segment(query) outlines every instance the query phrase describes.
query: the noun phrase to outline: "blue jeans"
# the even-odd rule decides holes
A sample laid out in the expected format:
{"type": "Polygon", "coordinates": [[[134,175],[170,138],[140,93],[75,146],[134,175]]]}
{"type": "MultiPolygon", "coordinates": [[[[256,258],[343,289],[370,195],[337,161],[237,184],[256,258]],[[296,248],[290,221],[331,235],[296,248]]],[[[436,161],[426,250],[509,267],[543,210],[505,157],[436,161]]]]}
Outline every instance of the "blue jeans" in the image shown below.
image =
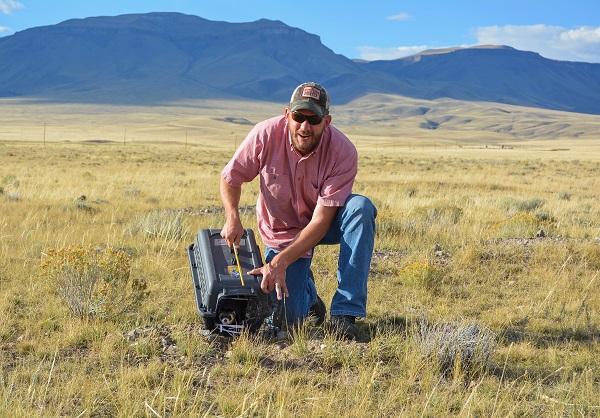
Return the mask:
{"type": "MultiPolygon", "coordinates": [[[[377,210],[369,199],[361,195],[351,194],[339,210],[330,228],[318,245],[340,244],[337,274],[338,287],[332,299],[330,311],[330,315],[348,315],[356,317],[366,317],[367,289],[367,282],[374,245],[375,221],[377,210]]],[[[317,293],[310,268],[312,258],[300,258],[289,266],[286,271],[286,280],[289,296],[285,301],[285,313],[287,322],[291,324],[301,322],[308,314],[310,308],[316,301],[317,293]]],[[[267,247],[265,257],[267,263],[278,253],[274,249],[267,247]]]]}

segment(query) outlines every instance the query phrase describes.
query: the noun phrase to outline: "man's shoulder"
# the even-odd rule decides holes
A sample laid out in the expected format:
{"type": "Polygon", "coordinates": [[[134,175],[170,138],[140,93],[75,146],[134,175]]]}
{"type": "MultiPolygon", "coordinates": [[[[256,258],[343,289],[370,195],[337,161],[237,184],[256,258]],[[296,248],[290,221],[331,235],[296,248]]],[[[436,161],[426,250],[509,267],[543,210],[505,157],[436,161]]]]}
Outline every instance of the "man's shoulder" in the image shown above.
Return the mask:
{"type": "Polygon", "coordinates": [[[357,151],[355,146],[349,138],[341,131],[333,125],[329,125],[330,133],[330,143],[331,148],[336,150],[337,155],[342,158],[346,158],[350,155],[357,155],[357,151]]]}
{"type": "Polygon", "coordinates": [[[267,134],[275,132],[284,132],[286,125],[286,121],[284,116],[280,115],[262,121],[256,124],[254,128],[255,132],[267,133],[267,134]]]}

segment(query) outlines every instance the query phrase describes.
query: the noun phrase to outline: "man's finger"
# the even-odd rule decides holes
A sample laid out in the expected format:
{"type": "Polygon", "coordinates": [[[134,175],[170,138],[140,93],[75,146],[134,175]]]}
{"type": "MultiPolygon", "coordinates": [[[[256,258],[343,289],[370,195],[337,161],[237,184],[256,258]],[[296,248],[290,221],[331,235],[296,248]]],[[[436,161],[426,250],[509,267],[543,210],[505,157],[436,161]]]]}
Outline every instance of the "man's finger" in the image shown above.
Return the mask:
{"type": "Polygon", "coordinates": [[[281,290],[282,294],[286,297],[290,296],[289,295],[286,282],[285,279],[284,279],[281,284],[281,290]]]}
{"type": "Polygon", "coordinates": [[[247,274],[252,275],[262,275],[262,267],[259,267],[249,271],[248,272],[247,274]]]}
{"type": "Polygon", "coordinates": [[[277,281],[275,284],[275,288],[276,292],[277,300],[281,300],[282,298],[282,292],[280,284],[277,281]]]}
{"type": "Polygon", "coordinates": [[[262,292],[267,294],[270,293],[268,287],[268,281],[263,275],[263,278],[261,282],[261,288],[262,292]]]}
{"type": "Polygon", "coordinates": [[[228,244],[229,244],[229,239],[227,238],[227,234],[225,228],[222,228],[221,233],[220,231],[220,236],[224,239],[225,239],[228,244]]]}

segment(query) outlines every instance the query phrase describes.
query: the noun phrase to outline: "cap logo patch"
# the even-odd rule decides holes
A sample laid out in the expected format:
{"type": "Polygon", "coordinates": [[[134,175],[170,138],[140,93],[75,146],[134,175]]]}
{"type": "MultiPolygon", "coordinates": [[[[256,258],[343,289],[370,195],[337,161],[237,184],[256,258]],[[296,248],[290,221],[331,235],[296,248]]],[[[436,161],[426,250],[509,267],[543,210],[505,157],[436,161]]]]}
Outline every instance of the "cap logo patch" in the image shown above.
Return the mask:
{"type": "Polygon", "coordinates": [[[321,92],[317,89],[309,86],[310,87],[304,87],[302,93],[302,97],[308,97],[318,101],[320,97],[321,92]]]}

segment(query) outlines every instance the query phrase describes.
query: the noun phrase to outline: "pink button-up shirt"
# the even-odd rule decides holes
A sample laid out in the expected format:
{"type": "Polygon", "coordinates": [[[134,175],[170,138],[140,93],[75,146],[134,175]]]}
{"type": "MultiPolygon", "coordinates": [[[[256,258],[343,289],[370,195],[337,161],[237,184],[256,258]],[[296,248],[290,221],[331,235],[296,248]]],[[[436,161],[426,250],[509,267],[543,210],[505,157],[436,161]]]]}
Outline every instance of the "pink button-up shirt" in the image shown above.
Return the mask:
{"type": "Polygon", "coordinates": [[[317,203],[324,206],[343,206],[352,189],[357,170],[357,150],[345,135],[332,125],[324,129],[319,145],[313,152],[305,156],[300,155],[293,147],[285,116],[280,116],[269,119],[258,124],[252,129],[223,170],[221,175],[231,186],[238,186],[260,175],[260,191],[257,202],[257,216],[259,232],[264,243],[268,246],[277,250],[285,248],[310,221],[317,203]]]}

